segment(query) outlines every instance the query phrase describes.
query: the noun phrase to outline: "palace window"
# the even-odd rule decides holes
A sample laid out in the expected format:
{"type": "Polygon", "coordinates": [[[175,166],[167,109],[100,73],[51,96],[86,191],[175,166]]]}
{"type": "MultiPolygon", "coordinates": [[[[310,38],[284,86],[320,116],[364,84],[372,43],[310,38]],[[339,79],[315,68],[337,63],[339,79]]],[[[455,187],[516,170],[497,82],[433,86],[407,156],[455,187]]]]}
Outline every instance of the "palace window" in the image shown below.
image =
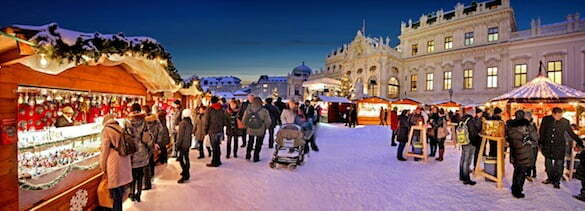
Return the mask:
{"type": "Polygon", "coordinates": [[[497,88],[498,86],[498,71],[497,67],[489,67],[487,70],[487,88],[497,88]]]}
{"type": "Polygon", "coordinates": [[[488,40],[489,42],[496,41],[499,39],[499,28],[497,27],[491,27],[493,28],[488,28],[488,40]]]}
{"type": "Polygon", "coordinates": [[[453,46],[453,37],[451,36],[447,36],[446,38],[445,36],[444,44],[444,48],[447,49],[451,49],[453,46]]]}
{"type": "Polygon", "coordinates": [[[560,61],[549,61],[547,64],[547,75],[549,79],[558,84],[562,84],[562,72],[563,70],[562,65],[562,61],[558,60],[560,61]]]}
{"type": "Polygon", "coordinates": [[[443,73],[443,88],[444,90],[448,90],[452,88],[452,72],[450,71],[448,71],[443,73]]]}
{"type": "Polygon", "coordinates": [[[426,76],[426,80],[425,82],[426,86],[426,90],[428,91],[432,91],[434,87],[433,86],[434,78],[434,74],[432,73],[427,73],[426,76]]]}
{"type": "Polygon", "coordinates": [[[516,64],[514,70],[514,87],[519,87],[527,83],[527,65],[525,64],[516,64]]]}
{"type": "Polygon", "coordinates": [[[398,98],[399,94],[399,84],[398,80],[394,77],[393,77],[389,79],[388,84],[388,98],[398,98]]]}
{"type": "Polygon", "coordinates": [[[472,89],[473,87],[473,70],[471,69],[467,69],[465,70],[464,71],[464,81],[463,88],[466,89],[472,89]]]}
{"type": "Polygon", "coordinates": [[[464,35],[465,40],[464,41],[464,45],[466,45],[466,46],[474,44],[474,32],[466,32],[464,35]]]}
{"type": "Polygon", "coordinates": [[[418,52],[418,45],[417,44],[413,44],[411,48],[412,52],[412,56],[415,56],[418,52]]]}
{"type": "Polygon", "coordinates": [[[412,92],[417,91],[417,76],[418,75],[415,74],[411,75],[410,80],[410,89],[412,92]]]}
{"type": "Polygon", "coordinates": [[[427,41],[427,53],[432,53],[434,51],[435,47],[435,45],[434,40],[430,40],[432,41],[427,41]]]}

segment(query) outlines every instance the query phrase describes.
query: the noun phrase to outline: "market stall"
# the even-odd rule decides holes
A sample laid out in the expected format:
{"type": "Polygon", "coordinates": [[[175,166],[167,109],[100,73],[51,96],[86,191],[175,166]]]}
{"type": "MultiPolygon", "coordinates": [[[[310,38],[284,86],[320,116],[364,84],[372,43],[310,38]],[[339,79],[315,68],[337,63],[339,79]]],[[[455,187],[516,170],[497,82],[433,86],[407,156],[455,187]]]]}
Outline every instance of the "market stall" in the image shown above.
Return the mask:
{"type": "Polygon", "coordinates": [[[0,148],[0,184],[3,198],[0,202],[0,206],[10,210],[25,209],[58,210],[91,210],[97,206],[96,190],[102,174],[98,167],[101,125],[102,116],[113,113],[120,120],[126,117],[132,103],[146,104],[153,101],[151,93],[167,92],[174,93],[181,87],[180,78],[170,61],[170,57],[163,47],[154,40],[146,37],[126,37],[121,34],[111,35],[77,32],[60,28],[55,24],[40,26],[12,26],[1,29],[0,38],[0,118],[2,122],[2,136],[0,148]]]}
{"type": "Polygon", "coordinates": [[[404,99],[400,99],[390,102],[392,108],[396,107],[399,115],[402,110],[407,110],[411,111],[415,110],[417,106],[421,105],[421,103],[415,100],[407,98],[402,98],[404,99]]]}
{"type": "Polygon", "coordinates": [[[555,83],[543,75],[540,75],[528,83],[507,93],[492,99],[485,105],[488,107],[498,107],[504,110],[504,118],[508,119],[513,115],[515,111],[521,109],[531,111],[536,119],[537,124],[545,116],[550,114],[552,107],[561,107],[564,111],[564,117],[568,119],[571,123],[581,127],[585,126],[585,122],[582,121],[583,117],[583,112],[585,104],[585,92],[555,83]]]}
{"type": "Polygon", "coordinates": [[[352,106],[352,102],[347,99],[343,97],[323,96],[319,96],[316,104],[321,107],[321,117],[320,122],[326,122],[330,123],[335,122],[344,122],[343,114],[347,112],[349,106],[352,106]]]}
{"type": "Polygon", "coordinates": [[[389,109],[391,102],[386,99],[379,97],[366,97],[356,101],[357,107],[357,118],[358,124],[363,125],[375,125],[380,124],[380,113],[381,109],[389,109]]]}
{"type": "Polygon", "coordinates": [[[340,88],[341,83],[340,81],[332,78],[317,78],[319,79],[314,79],[303,82],[302,86],[307,89],[304,98],[306,99],[310,99],[314,97],[326,95],[332,95],[339,91],[339,86],[340,88]]]}
{"type": "Polygon", "coordinates": [[[445,110],[445,112],[456,112],[456,111],[461,109],[462,105],[456,102],[452,101],[444,101],[440,102],[436,102],[431,105],[437,106],[440,110],[441,108],[445,110]]]}

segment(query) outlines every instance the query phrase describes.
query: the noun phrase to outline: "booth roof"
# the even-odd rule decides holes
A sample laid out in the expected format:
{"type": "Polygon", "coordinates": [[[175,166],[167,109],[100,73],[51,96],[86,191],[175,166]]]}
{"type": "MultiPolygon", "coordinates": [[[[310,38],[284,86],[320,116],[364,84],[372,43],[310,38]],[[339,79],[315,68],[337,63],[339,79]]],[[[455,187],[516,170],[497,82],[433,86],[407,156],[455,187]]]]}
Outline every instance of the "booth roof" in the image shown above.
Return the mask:
{"type": "Polygon", "coordinates": [[[437,101],[435,102],[434,102],[430,105],[435,105],[441,107],[460,107],[461,105],[462,104],[452,101],[437,101]]]}
{"type": "Polygon", "coordinates": [[[332,96],[319,96],[320,101],[326,102],[337,103],[351,103],[351,101],[346,98],[342,97],[332,96]]]}
{"type": "Polygon", "coordinates": [[[502,95],[497,97],[490,100],[491,102],[498,101],[502,101],[506,100],[512,102],[568,102],[572,100],[585,101],[585,92],[579,90],[555,83],[548,78],[544,76],[539,76],[522,86],[502,95]]]}
{"type": "Polygon", "coordinates": [[[413,105],[417,105],[421,104],[421,103],[412,99],[408,98],[402,98],[404,99],[399,99],[391,102],[391,104],[402,104],[413,105]]]}
{"type": "Polygon", "coordinates": [[[318,85],[322,84],[323,85],[340,86],[341,84],[342,83],[338,80],[330,78],[317,78],[319,79],[310,80],[303,83],[303,87],[307,87],[313,85],[318,85]]]}

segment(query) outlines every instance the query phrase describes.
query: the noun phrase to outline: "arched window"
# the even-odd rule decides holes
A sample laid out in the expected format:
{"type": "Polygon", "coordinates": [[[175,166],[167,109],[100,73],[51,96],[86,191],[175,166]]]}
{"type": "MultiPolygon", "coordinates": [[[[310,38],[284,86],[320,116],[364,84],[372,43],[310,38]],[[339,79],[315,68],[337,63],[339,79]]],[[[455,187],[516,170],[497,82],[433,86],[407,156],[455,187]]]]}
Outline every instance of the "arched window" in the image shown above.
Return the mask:
{"type": "Polygon", "coordinates": [[[390,98],[398,98],[399,96],[400,91],[399,87],[400,88],[398,80],[394,77],[391,77],[388,82],[388,92],[387,97],[390,98]]]}
{"type": "Polygon", "coordinates": [[[347,71],[346,74],[348,76],[350,76],[351,75],[351,71],[347,71]]]}
{"type": "Polygon", "coordinates": [[[377,94],[378,84],[376,78],[372,76],[367,82],[367,94],[371,96],[376,96],[377,94]]]}
{"type": "Polygon", "coordinates": [[[369,70],[372,71],[370,72],[376,71],[377,67],[375,66],[371,66],[369,70]]]}
{"type": "Polygon", "coordinates": [[[357,74],[361,74],[363,72],[363,68],[362,70],[361,68],[357,70],[357,74]]]}

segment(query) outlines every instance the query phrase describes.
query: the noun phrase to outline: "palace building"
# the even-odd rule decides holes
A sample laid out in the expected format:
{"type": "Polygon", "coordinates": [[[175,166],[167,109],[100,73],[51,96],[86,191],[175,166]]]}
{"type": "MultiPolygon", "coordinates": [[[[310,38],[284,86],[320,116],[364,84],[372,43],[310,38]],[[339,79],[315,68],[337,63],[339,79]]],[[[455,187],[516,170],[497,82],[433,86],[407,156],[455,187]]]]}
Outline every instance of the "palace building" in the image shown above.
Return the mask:
{"type": "Polygon", "coordinates": [[[327,56],[325,69],[312,75],[309,80],[324,78],[340,79],[347,76],[352,82],[354,97],[358,98],[364,95],[388,98],[411,98],[427,103],[449,100],[451,91],[453,101],[465,104],[474,104],[481,103],[518,87],[536,77],[539,73],[540,61],[543,65],[542,72],[554,81],[581,90],[585,90],[585,20],[580,18],[579,14],[569,14],[564,22],[546,25],[542,25],[540,19],[532,19],[530,29],[518,30],[513,9],[509,0],[494,0],[468,5],[457,4],[452,11],[439,10],[430,14],[424,14],[414,21],[402,22],[399,46],[391,47],[389,38],[369,37],[358,31],[353,41],[336,49],[327,56]]]}

